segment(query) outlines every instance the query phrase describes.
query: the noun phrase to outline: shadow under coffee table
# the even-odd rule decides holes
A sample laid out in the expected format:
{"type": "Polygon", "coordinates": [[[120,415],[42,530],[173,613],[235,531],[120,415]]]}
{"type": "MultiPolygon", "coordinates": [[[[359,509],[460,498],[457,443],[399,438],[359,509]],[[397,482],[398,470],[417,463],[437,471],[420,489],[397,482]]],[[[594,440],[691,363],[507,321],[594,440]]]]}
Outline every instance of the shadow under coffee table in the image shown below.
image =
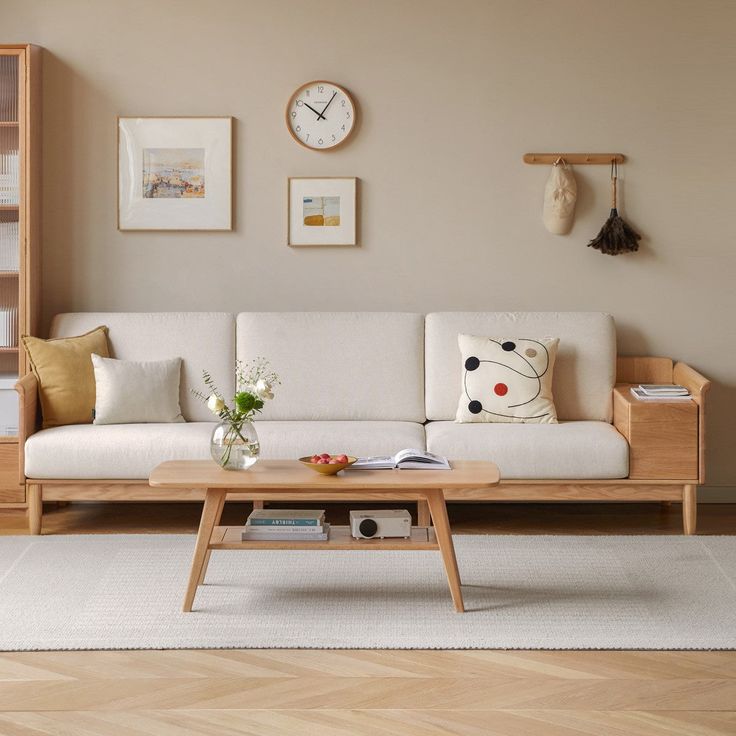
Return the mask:
{"type": "Polygon", "coordinates": [[[183,610],[191,612],[198,585],[203,583],[212,550],[282,549],[305,550],[439,550],[442,556],[455,609],[464,612],[460,578],[447,513],[443,489],[487,489],[499,483],[499,469],[491,462],[469,461],[452,462],[452,470],[347,470],[332,476],[317,474],[297,461],[287,460],[262,460],[246,471],[225,471],[213,461],[182,460],[165,462],[154,469],[149,480],[151,487],[171,489],[205,488],[205,498],[183,610]],[[413,527],[410,539],[353,539],[349,527],[332,526],[328,541],[241,541],[242,526],[232,527],[218,526],[227,496],[253,501],[427,501],[434,527],[413,527]]]}

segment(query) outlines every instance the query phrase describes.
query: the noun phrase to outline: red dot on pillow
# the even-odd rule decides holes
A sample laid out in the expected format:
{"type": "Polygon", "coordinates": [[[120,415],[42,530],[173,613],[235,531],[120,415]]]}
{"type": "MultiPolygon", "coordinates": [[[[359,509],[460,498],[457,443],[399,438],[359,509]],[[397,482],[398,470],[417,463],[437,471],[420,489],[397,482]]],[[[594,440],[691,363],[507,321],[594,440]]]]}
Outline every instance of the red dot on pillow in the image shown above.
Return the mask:
{"type": "Polygon", "coordinates": [[[494,392],[499,396],[503,396],[507,394],[508,390],[508,386],[503,383],[497,383],[494,387],[494,392]]]}

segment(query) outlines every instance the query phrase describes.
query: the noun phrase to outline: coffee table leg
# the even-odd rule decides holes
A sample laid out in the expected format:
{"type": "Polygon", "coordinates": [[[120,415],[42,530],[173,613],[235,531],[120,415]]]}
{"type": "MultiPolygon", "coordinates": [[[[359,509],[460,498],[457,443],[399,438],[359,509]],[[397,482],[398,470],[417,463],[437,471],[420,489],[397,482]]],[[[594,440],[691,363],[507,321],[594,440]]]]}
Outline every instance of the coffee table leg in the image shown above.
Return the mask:
{"type": "MultiPolygon", "coordinates": [[[[207,549],[204,561],[198,582],[198,586],[204,584],[204,582],[212,551],[211,549],[207,549]]],[[[220,496],[218,508],[215,515],[215,519],[213,527],[217,527],[219,525],[222,515],[226,498],[225,494],[220,496]]]]}
{"type": "Polygon", "coordinates": [[[226,491],[217,489],[207,489],[200,523],[199,527],[188,585],[183,606],[183,612],[191,611],[198,584],[218,514],[218,509],[221,513],[221,501],[226,497],[226,491]]]}
{"type": "Polygon", "coordinates": [[[426,500],[417,501],[417,525],[420,527],[429,527],[431,524],[431,520],[429,506],[426,500]]]}
{"type": "Polygon", "coordinates": [[[425,492],[433,522],[438,543],[442,556],[454,605],[457,612],[465,612],[461,588],[461,584],[453,542],[451,534],[444,496],[442,490],[433,490],[425,492]]]}

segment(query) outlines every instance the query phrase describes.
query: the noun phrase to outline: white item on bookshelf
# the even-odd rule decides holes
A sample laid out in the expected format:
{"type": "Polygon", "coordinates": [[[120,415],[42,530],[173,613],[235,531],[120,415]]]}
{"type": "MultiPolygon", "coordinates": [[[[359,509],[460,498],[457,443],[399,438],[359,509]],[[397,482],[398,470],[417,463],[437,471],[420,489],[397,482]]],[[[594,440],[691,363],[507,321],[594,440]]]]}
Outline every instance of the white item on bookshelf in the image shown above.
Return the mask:
{"type": "Polygon", "coordinates": [[[19,270],[19,233],[18,228],[19,222],[15,219],[10,220],[0,220],[0,271],[7,271],[11,272],[19,270]]]}
{"type": "Polygon", "coordinates": [[[0,435],[5,436],[18,436],[18,430],[19,410],[18,405],[18,393],[13,389],[18,379],[18,375],[5,373],[0,375],[0,435]]]}
{"type": "Polygon", "coordinates": [[[0,347],[17,347],[18,343],[18,285],[16,280],[12,279],[0,279],[0,347]]]}
{"type": "Polygon", "coordinates": [[[392,456],[376,456],[359,458],[349,469],[367,470],[384,469],[397,469],[447,470],[451,469],[449,462],[445,457],[426,451],[415,449],[404,449],[392,456]]]}

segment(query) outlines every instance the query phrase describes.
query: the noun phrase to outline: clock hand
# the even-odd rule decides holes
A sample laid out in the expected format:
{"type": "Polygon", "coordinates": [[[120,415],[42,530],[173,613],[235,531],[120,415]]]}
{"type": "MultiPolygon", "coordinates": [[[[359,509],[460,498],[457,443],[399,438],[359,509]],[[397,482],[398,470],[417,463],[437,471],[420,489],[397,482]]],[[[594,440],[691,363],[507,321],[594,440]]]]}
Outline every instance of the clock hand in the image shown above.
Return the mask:
{"type": "Polygon", "coordinates": [[[319,112],[314,108],[312,106],[305,102],[304,105],[314,112],[318,117],[318,119],[326,119],[323,115],[323,114],[319,112]]]}
{"type": "Polygon", "coordinates": [[[330,105],[331,103],[334,99],[337,93],[336,94],[336,90],[329,101],[323,109],[322,112],[322,116],[324,116],[324,114],[327,109],[330,105]]]}

